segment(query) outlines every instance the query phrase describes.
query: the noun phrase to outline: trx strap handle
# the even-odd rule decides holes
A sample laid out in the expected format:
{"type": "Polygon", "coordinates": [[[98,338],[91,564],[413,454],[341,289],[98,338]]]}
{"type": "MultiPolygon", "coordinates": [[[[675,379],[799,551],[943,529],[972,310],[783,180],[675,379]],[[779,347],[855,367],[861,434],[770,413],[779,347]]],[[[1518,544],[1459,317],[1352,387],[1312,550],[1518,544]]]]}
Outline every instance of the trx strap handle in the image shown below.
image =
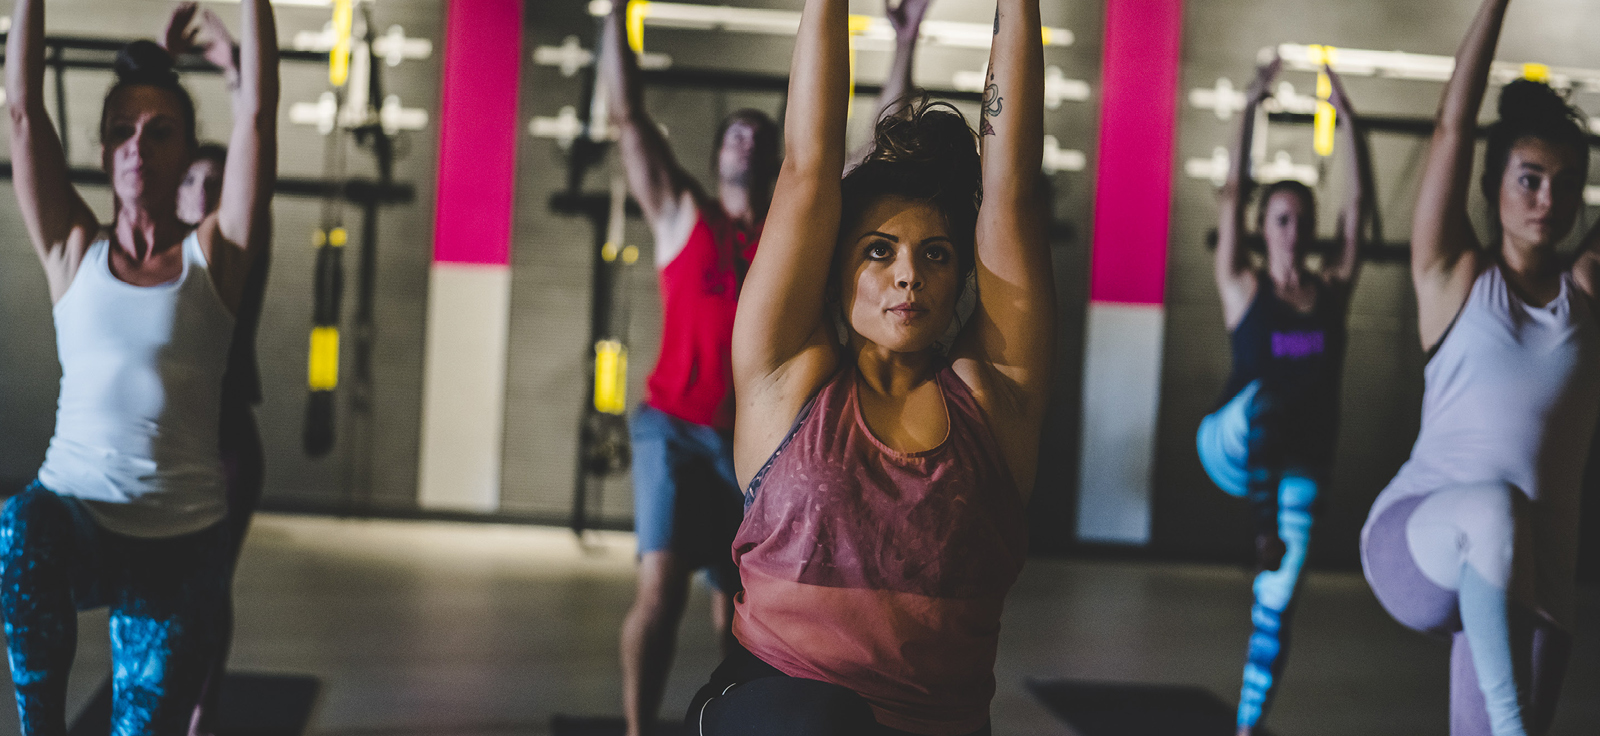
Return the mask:
{"type": "Polygon", "coordinates": [[[311,330],[307,372],[309,395],[303,435],[304,450],[311,456],[320,457],[331,451],[334,443],[334,392],[338,384],[340,353],[339,322],[343,288],[342,254],[348,239],[348,232],[340,226],[328,230],[316,229],[313,239],[317,252],[314,286],[313,326],[311,330]]]}

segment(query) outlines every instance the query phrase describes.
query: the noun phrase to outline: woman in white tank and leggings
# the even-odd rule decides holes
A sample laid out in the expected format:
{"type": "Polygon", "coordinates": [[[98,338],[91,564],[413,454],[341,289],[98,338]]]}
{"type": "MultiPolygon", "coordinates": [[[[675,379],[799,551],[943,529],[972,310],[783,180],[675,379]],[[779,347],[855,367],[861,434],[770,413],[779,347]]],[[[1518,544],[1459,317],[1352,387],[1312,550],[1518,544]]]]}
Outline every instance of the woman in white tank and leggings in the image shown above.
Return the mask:
{"type": "Polygon", "coordinates": [[[249,273],[265,249],[276,158],[275,131],[278,95],[276,32],[268,0],[243,0],[240,80],[218,211],[191,227],[178,217],[177,194],[197,149],[194,108],[165,51],[150,41],[130,44],[117,54],[117,80],[106,96],[99,130],[103,165],[113,192],[113,220],[102,225],[69,181],[67,160],[43,102],[44,0],[18,0],[7,44],[6,84],[15,188],[29,237],[43,264],[51,298],[62,374],[56,429],[37,480],[0,512],[0,607],[24,736],[64,735],[66,682],[76,648],[76,611],[99,606],[111,607],[114,733],[123,736],[184,733],[226,630],[233,548],[219,445],[224,372],[249,273]]]}
{"type": "Polygon", "coordinates": [[[1451,733],[1455,736],[1542,734],[1550,724],[1570,648],[1581,481],[1600,407],[1600,331],[1594,314],[1600,287],[1600,230],[1589,234],[1569,269],[1555,247],[1573,230],[1587,174],[1588,142],[1575,111],[1547,85],[1523,79],[1500,91],[1500,120],[1491,128],[1480,185],[1490,207],[1490,237],[1480,245],[1466,213],[1479,111],[1508,0],[1485,0],[1457,56],[1455,71],[1445,91],[1413,220],[1412,263],[1422,345],[1432,353],[1427,364],[1421,429],[1410,459],[1375,502],[1362,533],[1363,567],[1378,598],[1395,619],[1416,630],[1451,637],[1451,733]]]}

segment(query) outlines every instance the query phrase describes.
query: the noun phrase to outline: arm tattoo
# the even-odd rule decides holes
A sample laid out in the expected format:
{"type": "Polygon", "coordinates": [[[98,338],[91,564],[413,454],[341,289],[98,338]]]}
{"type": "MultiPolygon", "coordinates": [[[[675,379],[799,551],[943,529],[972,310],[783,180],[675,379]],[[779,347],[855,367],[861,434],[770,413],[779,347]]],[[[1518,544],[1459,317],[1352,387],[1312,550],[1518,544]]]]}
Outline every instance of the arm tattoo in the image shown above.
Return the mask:
{"type": "Polygon", "coordinates": [[[993,74],[991,73],[990,82],[985,89],[982,102],[982,112],[980,120],[980,135],[994,135],[995,131],[989,123],[989,119],[998,117],[1002,111],[1003,101],[998,84],[993,81],[993,74]]]}
{"type": "Polygon", "coordinates": [[[995,14],[994,20],[994,24],[993,35],[998,35],[999,25],[999,8],[997,7],[995,14]]]}

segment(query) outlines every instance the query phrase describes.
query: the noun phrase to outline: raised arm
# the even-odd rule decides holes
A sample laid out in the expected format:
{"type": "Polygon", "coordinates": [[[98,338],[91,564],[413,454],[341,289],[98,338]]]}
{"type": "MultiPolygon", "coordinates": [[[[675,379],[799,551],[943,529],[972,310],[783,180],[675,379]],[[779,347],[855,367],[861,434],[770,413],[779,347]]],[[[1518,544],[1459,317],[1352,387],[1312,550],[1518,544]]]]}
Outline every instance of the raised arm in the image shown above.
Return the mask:
{"type": "Polygon", "coordinates": [[[1242,319],[1254,297],[1257,286],[1256,277],[1243,244],[1245,211],[1253,185],[1249,169],[1257,110],[1270,93],[1271,85],[1281,69],[1281,60],[1275,58],[1271,63],[1260,66],[1254,79],[1246,91],[1246,103],[1242,110],[1233,148],[1230,153],[1229,171],[1219,198],[1219,217],[1217,245],[1214,254],[1214,275],[1223,309],[1225,326],[1231,332],[1242,319]]]}
{"type": "Polygon", "coordinates": [[[825,315],[827,280],[840,225],[841,201],[839,173],[843,165],[849,70],[847,0],[806,0],[791,66],[785,121],[785,153],[760,245],[742,288],[734,326],[732,356],[738,408],[734,455],[741,480],[747,480],[775,447],[803,402],[838,367],[838,350],[828,336],[833,324],[825,315]]]}
{"type": "Polygon", "coordinates": [[[898,110],[905,105],[907,93],[913,88],[913,74],[914,56],[922,21],[933,0],[902,0],[894,7],[889,6],[890,0],[885,0],[886,15],[896,34],[896,46],[889,71],[882,88],[873,120],[880,120],[887,114],[898,110]]]}
{"type": "Polygon", "coordinates": [[[1046,404],[1054,339],[1054,283],[1049,253],[1043,235],[1038,186],[1043,149],[1043,58],[1038,0],[999,0],[980,125],[982,156],[982,198],[976,229],[976,271],[978,303],[951,356],[981,365],[982,402],[1035,429],[1046,404]]]}
{"type": "Polygon", "coordinates": [[[1332,83],[1330,103],[1334,106],[1338,120],[1338,143],[1343,152],[1346,184],[1345,198],[1339,217],[1338,229],[1341,240],[1341,250],[1323,270],[1323,276],[1328,282],[1353,287],[1360,270],[1360,251],[1365,239],[1367,222],[1375,217],[1374,192],[1370,158],[1366,136],[1360,128],[1360,122],[1339,77],[1329,68],[1324,68],[1332,83]]]}
{"type": "Polygon", "coordinates": [[[11,117],[11,153],[14,187],[28,235],[45,269],[52,302],[60,299],[71,282],[87,247],[100,228],[94,215],[70,183],[68,166],[61,143],[44,104],[44,0],[17,0],[13,16],[13,25],[7,39],[5,74],[6,103],[11,117]]]}
{"type": "Polygon", "coordinates": [[[261,257],[270,246],[271,201],[277,174],[277,116],[279,96],[278,47],[273,15],[269,0],[243,0],[241,7],[241,45],[239,53],[238,86],[233,95],[234,118],[217,211],[199,226],[203,246],[207,244],[219,278],[219,289],[229,304],[237,304],[254,259],[261,257]]]}
{"type": "Polygon", "coordinates": [[[650,117],[644,107],[642,85],[635,55],[627,40],[626,15],[629,0],[614,0],[602,30],[599,72],[605,92],[610,123],[619,129],[619,146],[623,167],[632,195],[638,203],[655,237],[655,258],[658,266],[666,266],[681,252],[696,221],[699,192],[693,180],[678,163],[660,129],[650,117]]]}
{"type": "Polygon", "coordinates": [[[1508,0],[1484,0],[1457,54],[1454,71],[1444,91],[1414,213],[1411,249],[1412,274],[1418,301],[1419,338],[1425,350],[1438,343],[1469,294],[1472,283],[1481,269],[1479,244],[1473,232],[1467,210],[1478,117],[1508,0]]]}

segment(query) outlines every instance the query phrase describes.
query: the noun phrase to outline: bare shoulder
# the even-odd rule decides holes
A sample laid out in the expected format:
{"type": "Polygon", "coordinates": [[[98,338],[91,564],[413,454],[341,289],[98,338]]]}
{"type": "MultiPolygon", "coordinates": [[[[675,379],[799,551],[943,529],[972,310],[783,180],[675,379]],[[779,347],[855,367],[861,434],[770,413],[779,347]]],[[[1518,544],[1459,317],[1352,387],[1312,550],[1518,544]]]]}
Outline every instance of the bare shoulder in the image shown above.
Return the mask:
{"type": "Polygon", "coordinates": [[[675,197],[667,198],[650,224],[655,241],[655,259],[657,267],[664,267],[672,262],[683,250],[702,216],[701,211],[703,207],[716,205],[705,200],[695,187],[686,187],[675,197]]]}
{"type": "Polygon", "coordinates": [[[1039,390],[1027,390],[992,363],[969,357],[952,356],[951,368],[968,389],[988,420],[989,426],[1025,499],[1032,487],[1043,420],[1049,405],[1048,385],[1039,390]]]}
{"type": "Polygon", "coordinates": [[[90,248],[95,242],[109,235],[97,222],[91,220],[73,227],[58,247],[41,251],[40,257],[52,303],[58,302],[64,295],[74,280],[85,259],[90,248]]]}

